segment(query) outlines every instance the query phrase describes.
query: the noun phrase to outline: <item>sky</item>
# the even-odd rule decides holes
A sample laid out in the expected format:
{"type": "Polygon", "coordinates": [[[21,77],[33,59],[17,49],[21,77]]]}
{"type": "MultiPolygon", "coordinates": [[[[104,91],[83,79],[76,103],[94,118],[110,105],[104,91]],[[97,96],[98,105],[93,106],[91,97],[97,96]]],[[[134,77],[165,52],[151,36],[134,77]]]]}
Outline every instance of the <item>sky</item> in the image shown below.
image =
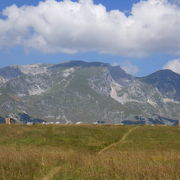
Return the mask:
{"type": "Polygon", "coordinates": [[[16,64],[25,65],[25,64],[44,63],[52,64],[72,60],[97,61],[105,62],[114,65],[119,65],[129,73],[138,76],[144,76],[162,69],[170,69],[177,73],[180,73],[180,5],[179,0],[118,0],[62,0],[48,0],[44,1],[34,0],[0,0],[0,67],[16,64]]]}

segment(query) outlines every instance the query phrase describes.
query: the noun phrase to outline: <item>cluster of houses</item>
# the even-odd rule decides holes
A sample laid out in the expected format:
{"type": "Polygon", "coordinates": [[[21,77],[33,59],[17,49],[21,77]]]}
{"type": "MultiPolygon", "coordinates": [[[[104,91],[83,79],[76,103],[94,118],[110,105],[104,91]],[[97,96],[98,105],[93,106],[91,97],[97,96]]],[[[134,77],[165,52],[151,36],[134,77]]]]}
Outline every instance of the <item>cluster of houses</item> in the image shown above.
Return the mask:
{"type": "MultiPolygon", "coordinates": [[[[47,122],[43,120],[38,119],[34,119],[32,118],[28,115],[23,113],[24,114],[18,114],[20,115],[20,119],[14,118],[12,117],[14,116],[10,116],[10,115],[5,118],[0,117],[0,123],[7,124],[7,125],[16,124],[20,124],[33,125],[37,124],[48,125],[58,125],[63,123],[59,121],[53,122],[47,122]]],[[[92,124],[106,124],[106,122],[104,121],[97,121],[92,124]]],[[[177,124],[180,128],[180,121],[176,120],[176,126],[177,124]]],[[[84,124],[83,122],[76,122],[75,124],[77,125],[84,124]]],[[[116,124],[118,125],[124,125],[124,123],[122,122],[120,123],[116,124]]],[[[73,124],[72,122],[68,122],[65,124],[73,124]]],[[[140,122],[142,122],[141,120],[140,122]]]]}
{"type": "MultiPolygon", "coordinates": [[[[40,122],[30,121],[26,121],[28,122],[24,122],[23,124],[30,125],[40,124],[45,125],[57,125],[62,124],[62,123],[58,121],[54,122],[45,122],[47,121],[40,122]]],[[[8,117],[4,119],[2,117],[3,121],[0,123],[4,123],[8,125],[14,124],[18,124],[20,123],[15,120],[15,119],[8,117]]],[[[105,122],[103,121],[98,121],[96,122],[92,123],[94,124],[105,124],[105,122]]],[[[78,125],[83,124],[83,122],[77,122],[74,124],[78,125]]]]}
{"type": "MultiPolygon", "coordinates": [[[[56,124],[57,125],[62,123],[58,122],[44,122],[46,121],[39,123],[37,124],[49,125],[56,124]]],[[[25,124],[29,125],[33,125],[38,123],[32,122],[28,122],[25,124]]]]}

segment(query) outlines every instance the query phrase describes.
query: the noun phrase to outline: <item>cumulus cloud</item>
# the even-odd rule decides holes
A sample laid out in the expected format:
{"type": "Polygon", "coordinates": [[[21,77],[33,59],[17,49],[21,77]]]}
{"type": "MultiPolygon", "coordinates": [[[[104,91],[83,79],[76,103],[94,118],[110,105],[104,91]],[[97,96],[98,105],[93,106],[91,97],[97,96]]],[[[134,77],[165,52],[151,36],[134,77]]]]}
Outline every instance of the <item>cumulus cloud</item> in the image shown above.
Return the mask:
{"type": "Polygon", "coordinates": [[[131,63],[132,62],[127,61],[122,63],[120,64],[122,65],[120,65],[123,70],[124,70],[128,73],[132,75],[134,75],[138,73],[139,71],[138,67],[131,63]]]}
{"type": "Polygon", "coordinates": [[[177,59],[170,61],[162,68],[165,69],[169,69],[175,72],[180,74],[180,59],[177,59]]]}
{"type": "Polygon", "coordinates": [[[139,68],[135,65],[128,61],[123,61],[125,62],[117,63],[113,63],[110,65],[115,66],[119,66],[125,71],[129,74],[134,75],[138,73],[139,72],[139,68]]]}
{"type": "Polygon", "coordinates": [[[180,38],[179,34],[180,30],[180,7],[165,0],[153,0],[141,1],[133,5],[129,16],[118,10],[107,11],[105,7],[101,4],[96,4],[91,0],[79,0],[77,3],[70,0],[59,1],[53,0],[46,0],[48,1],[41,2],[36,6],[27,6],[17,7],[15,4],[3,10],[4,19],[0,19],[0,48],[20,45],[26,48],[35,49],[47,53],[73,53],[91,51],[95,51],[99,53],[106,53],[124,56],[142,56],[157,52],[164,53],[171,53],[180,54],[180,38]]]}

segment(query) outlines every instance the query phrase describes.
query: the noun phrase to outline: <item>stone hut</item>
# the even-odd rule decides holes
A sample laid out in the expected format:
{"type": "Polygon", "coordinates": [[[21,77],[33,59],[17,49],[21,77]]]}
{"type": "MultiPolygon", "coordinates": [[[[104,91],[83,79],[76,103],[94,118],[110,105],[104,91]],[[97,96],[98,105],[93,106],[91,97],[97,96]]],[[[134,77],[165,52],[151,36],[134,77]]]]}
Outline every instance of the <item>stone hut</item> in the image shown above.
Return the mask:
{"type": "Polygon", "coordinates": [[[5,117],[5,122],[7,125],[14,124],[15,124],[15,120],[9,117],[7,117],[6,119],[5,117]]]}

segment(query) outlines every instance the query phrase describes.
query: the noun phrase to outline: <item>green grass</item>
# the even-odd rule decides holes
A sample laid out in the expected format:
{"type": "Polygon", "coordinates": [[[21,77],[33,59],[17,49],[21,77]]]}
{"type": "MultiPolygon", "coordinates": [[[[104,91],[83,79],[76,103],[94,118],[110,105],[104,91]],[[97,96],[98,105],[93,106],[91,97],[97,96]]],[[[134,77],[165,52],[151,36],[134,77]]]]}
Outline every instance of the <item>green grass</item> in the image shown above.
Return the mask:
{"type": "Polygon", "coordinates": [[[80,151],[91,152],[96,152],[108,145],[119,140],[127,130],[131,128],[130,126],[123,127],[115,126],[73,126],[69,125],[65,126],[52,126],[54,125],[46,126],[44,125],[42,126],[0,126],[0,130],[1,134],[0,139],[0,145],[13,146],[27,146],[29,145],[37,147],[48,147],[46,146],[54,147],[58,147],[64,149],[71,149],[80,151]]]}
{"type": "Polygon", "coordinates": [[[154,180],[180,180],[180,130],[176,127],[154,126],[141,126],[130,133],[124,141],[111,147],[99,155],[98,152],[109,145],[119,141],[130,129],[134,128],[134,126],[115,126],[107,125],[103,126],[89,125],[40,125],[30,126],[16,125],[12,126],[0,125],[0,180],[44,180],[44,178],[50,174],[49,178],[55,180],[107,180],[111,179],[124,180],[137,180],[141,179],[154,180]],[[57,172],[52,171],[57,167],[59,168],[57,172]]]}
{"type": "Polygon", "coordinates": [[[135,132],[129,135],[127,140],[124,143],[117,146],[112,150],[130,151],[128,150],[135,151],[172,151],[170,150],[180,151],[180,129],[178,129],[178,127],[155,126],[142,126],[144,127],[140,128],[135,132]]]}

